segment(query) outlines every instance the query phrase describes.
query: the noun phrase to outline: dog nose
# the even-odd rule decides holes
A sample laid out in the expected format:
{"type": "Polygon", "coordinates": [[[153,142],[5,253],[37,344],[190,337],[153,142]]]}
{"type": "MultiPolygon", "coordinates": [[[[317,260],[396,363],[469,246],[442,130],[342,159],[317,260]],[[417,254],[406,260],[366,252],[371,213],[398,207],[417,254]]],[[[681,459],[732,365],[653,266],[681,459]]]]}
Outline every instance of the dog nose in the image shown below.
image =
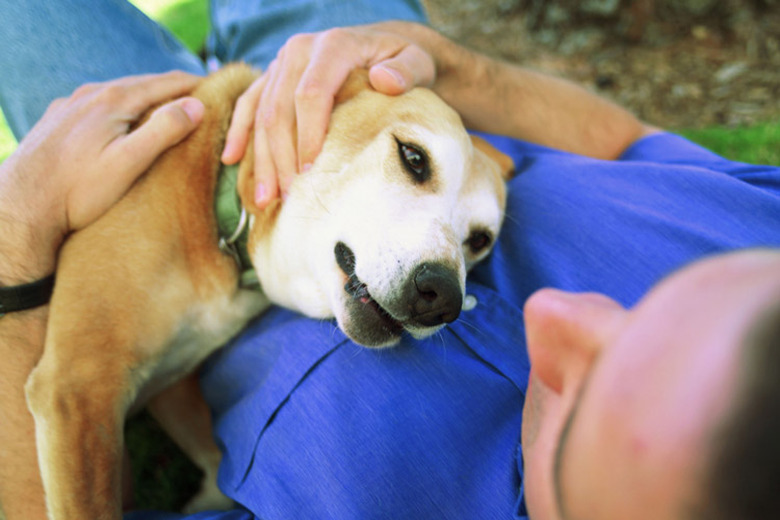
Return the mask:
{"type": "Polygon", "coordinates": [[[463,298],[457,273],[451,269],[441,264],[431,263],[423,263],[415,270],[407,287],[407,301],[412,321],[422,326],[431,327],[455,321],[459,315],[462,305],[463,298]]]}

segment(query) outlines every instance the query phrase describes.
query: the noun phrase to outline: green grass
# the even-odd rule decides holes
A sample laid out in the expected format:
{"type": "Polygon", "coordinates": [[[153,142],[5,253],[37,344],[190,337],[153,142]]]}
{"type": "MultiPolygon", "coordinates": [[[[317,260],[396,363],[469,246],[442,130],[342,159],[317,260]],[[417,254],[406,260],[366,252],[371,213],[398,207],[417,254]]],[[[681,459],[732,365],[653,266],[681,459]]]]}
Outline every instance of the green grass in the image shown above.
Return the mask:
{"type": "Polygon", "coordinates": [[[0,110],[0,164],[16,147],[16,142],[7,124],[2,112],[0,110]]]}
{"type": "Polygon", "coordinates": [[[758,164],[780,165],[780,123],[765,123],[748,127],[733,129],[718,127],[679,131],[682,135],[723,156],[736,161],[758,164]]]}
{"type": "Polygon", "coordinates": [[[132,463],[132,476],[135,504],[135,509],[143,509],[167,511],[180,511],[199,489],[202,474],[163,431],[152,417],[147,412],[143,413],[129,420],[125,429],[125,439],[132,463]]]}
{"type": "Polygon", "coordinates": [[[204,0],[130,0],[133,4],[152,18],[157,20],[165,26],[187,46],[194,53],[200,52],[209,30],[208,2],[204,0]]]}

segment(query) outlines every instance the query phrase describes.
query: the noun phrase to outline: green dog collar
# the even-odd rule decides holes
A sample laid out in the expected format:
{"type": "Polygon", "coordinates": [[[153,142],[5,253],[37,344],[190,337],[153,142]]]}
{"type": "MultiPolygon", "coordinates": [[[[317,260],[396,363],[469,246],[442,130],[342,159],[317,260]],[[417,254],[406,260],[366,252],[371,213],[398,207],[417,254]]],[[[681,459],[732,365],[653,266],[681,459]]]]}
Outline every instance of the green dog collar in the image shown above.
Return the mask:
{"type": "Polygon", "coordinates": [[[241,272],[241,286],[247,286],[257,285],[257,279],[247,249],[249,230],[249,215],[242,205],[237,191],[238,165],[222,165],[218,179],[215,197],[215,212],[218,225],[219,239],[219,248],[235,260],[241,272]]]}

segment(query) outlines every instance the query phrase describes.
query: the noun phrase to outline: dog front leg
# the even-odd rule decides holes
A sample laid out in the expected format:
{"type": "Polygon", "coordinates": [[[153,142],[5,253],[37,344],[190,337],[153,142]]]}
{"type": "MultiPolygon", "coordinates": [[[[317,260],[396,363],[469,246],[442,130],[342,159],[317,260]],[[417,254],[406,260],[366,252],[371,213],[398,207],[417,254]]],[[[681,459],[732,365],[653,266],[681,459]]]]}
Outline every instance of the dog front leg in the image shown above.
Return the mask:
{"type": "Polygon", "coordinates": [[[94,359],[71,359],[69,363],[56,363],[47,352],[28,380],[26,387],[27,402],[34,417],[39,461],[45,490],[48,513],[51,520],[112,520],[121,518],[121,477],[123,438],[123,423],[128,396],[124,395],[129,385],[125,384],[127,373],[102,364],[94,359]]]}

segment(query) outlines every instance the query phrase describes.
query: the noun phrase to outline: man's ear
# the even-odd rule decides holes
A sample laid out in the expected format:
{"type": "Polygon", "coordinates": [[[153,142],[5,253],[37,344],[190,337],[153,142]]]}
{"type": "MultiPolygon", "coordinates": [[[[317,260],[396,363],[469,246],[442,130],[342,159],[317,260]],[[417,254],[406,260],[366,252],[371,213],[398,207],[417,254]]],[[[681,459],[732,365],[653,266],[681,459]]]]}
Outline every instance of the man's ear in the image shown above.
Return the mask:
{"type": "Polygon", "coordinates": [[[487,155],[491,159],[498,164],[501,171],[502,178],[506,181],[510,180],[515,174],[515,166],[513,160],[507,155],[497,149],[485,140],[475,135],[470,135],[474,147],[487,155]]]}

